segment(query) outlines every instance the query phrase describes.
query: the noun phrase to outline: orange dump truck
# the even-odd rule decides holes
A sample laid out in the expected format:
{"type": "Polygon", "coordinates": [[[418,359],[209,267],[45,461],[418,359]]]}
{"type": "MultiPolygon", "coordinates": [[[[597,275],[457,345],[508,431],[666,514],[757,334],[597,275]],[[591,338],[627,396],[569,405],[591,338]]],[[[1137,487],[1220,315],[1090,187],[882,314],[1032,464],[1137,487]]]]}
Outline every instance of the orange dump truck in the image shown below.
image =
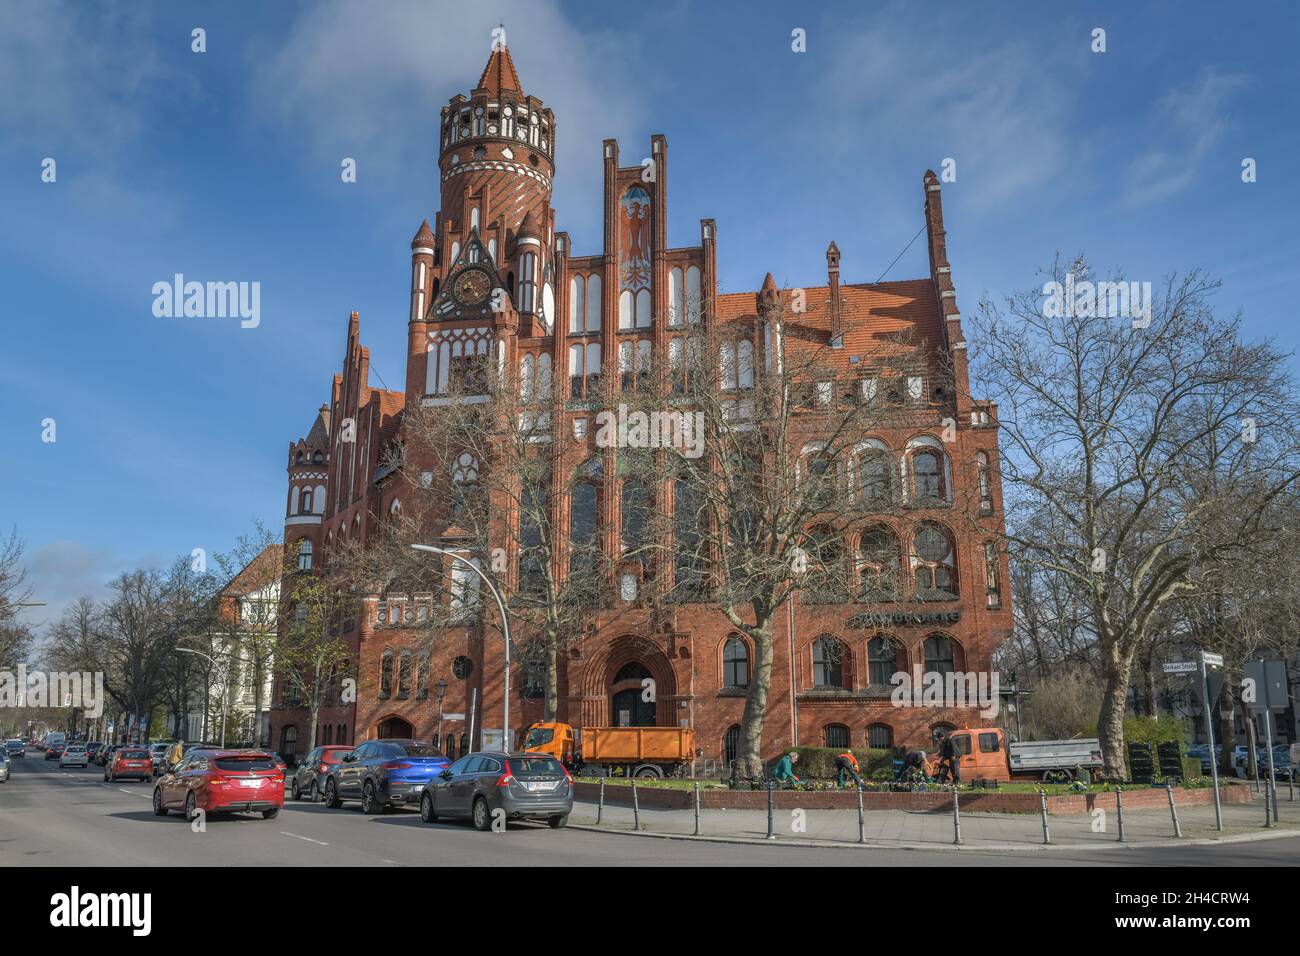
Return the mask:
{"type": "Polygon", "coordinates": [[[593,727],[575,728],[565,723],[535,722],[525,732],[522,750],[550,754],[575,773],[585,769],[599,768],[610,774],[643,777],[680,776],[695,757],[696,739],[694,729],[670,727],[593,727]]]}

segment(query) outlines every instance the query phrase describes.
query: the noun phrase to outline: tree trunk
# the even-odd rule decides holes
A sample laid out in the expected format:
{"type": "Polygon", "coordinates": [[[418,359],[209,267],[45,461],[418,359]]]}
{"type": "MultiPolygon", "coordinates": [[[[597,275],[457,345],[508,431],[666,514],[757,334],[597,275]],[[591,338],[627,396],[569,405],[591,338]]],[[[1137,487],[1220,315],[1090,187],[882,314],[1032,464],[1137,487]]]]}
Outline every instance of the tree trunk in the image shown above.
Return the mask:
{"type": "Polygon", "coordinates": [[[544,709],[543,719],[549,722],[555,720],[558,709],[558,641],[555,632],[550,632],[546,638],[546,647],[544,709]]]}
{"type": "Polygon", "coordinates": [[[737,756],[740,775],[750,779],[760,779],[763,772],[763,764],[761,755],[762,739],[767,709],[773,660],[772,636],[769,627],[762,630],[749,632],[754,644],[755,659],[741,724],[741,733],[737,756]]]}
{"type": "Polygon", "coordinates": [[[1116,660],[1106,660],[1105,665],[1105,688],[1098,720],[1098,733],[1103,759],[1103,774],[1108,780],[1126,780],[1123,720],[1125,716],[1130,669],[1126,662],[1118,667],[1116,660]]]}
{"type": "Polygon", "coordinates": [[[1220,718],[1218,722],[1216,743],[1222,747],[1218,760],[1220,775],[1224,777],[1234,777],[1232,755],[1235,739],[1234,708],[1238,696],[1239,682],[1234,674],[1228,672],[1219,700],[1226,701],[1226,705],[1220,708],[1220,718]]]}

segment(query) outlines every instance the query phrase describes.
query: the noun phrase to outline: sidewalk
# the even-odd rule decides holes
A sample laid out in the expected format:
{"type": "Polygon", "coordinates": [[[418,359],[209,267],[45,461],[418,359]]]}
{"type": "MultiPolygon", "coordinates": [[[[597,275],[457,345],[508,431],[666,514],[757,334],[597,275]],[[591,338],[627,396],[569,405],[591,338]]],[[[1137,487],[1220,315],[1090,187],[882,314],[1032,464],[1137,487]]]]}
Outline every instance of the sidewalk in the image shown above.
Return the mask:
{"type": "MultiPolygon", "coordinates": [[[[859,837],[857,810],[774,810],[773,819],[774,840],[768,841],[767,811],[701,809],[699,837],[692,837],[695,825],[693,810],[641,809],[640,832],[647,835],[741,842],[780,843],[786,845],[858,845],[859,837]]],[[[1260,839],[1273,834],[1300,834],[1300,790],[1295,801],[1289,801],[1286,787],[1278,787],[1279,822],[1275,828],[1266,828],[1263,794],[1254,794],[1251,804],[1223,805],[1224,832],[1216,831],[1213,805],[1190,807],[1177,811],[1183,837],[1176,838],[1169,810],[1126,810],[1123,814],[1125,845],[1185,844],[1191,841],[1260,839]]],[[[901,848],[954,847],[954,814],[877,810],[863,812],[865,844],[901,848]]],[[[962,812],[960,822],[962,847],[973,849],[1045,849],[1041,815],[962,812]]],[[[1093,814],[1047,816],[1052,846],[1114,848],[1120,840],[1117,814],[1098,810],[1093,814]]],[[[629,807],[605,805],[598,828],[596,803],[578,802],[570,818],[570,825],[610,832],[633,832],[633,810],[629,807]]]]}

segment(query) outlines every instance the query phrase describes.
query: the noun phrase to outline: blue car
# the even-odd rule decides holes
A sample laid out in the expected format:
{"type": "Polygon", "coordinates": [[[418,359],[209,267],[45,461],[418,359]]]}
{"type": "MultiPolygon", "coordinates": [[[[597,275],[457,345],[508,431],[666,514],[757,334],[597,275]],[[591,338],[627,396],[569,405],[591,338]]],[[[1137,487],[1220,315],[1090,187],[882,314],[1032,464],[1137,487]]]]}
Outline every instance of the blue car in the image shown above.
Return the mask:
{"type": "Polygon", "coordinates": [[[331,767],[324,784],[324,801],[329,808],[338,808],[346,801],[359,801],[364,813],[387,812],[394,807],[409,804],[418,807],[424,787],[449,765],[448,759],[435,747],[428,743],[407,739],[380,739],[365,742],[343,757],[341,761],[331,767]]]}

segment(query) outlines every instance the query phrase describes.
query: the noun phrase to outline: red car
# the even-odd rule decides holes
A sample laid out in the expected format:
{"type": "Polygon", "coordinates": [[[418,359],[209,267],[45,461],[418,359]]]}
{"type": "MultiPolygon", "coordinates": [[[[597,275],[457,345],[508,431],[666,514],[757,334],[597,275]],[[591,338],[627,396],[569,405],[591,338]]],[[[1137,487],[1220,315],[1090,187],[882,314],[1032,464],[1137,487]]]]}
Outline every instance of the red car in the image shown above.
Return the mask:
{"type": "Polygon", "coordinates": [[[110,782],[126,777],[133,777],[145,781],[152,779],[153,767],[150,752],[142,747],[121,747],[116,749],[110,760],[105,765],[104,780],[110,782]]]}
{"type": "Polygon", "coordinates": [[[187,820],[193,820],[201,810],[206,814],[247,811],[261,812],[264,818],[273,819],[284,805],[283,776],[271,754],[263,751],[237,750],[193,750],[173,769],[164,772],[157,782],[153,794],[153,807],[155,814],[162,816],[173,810],[183,810],[187,820]]]}

